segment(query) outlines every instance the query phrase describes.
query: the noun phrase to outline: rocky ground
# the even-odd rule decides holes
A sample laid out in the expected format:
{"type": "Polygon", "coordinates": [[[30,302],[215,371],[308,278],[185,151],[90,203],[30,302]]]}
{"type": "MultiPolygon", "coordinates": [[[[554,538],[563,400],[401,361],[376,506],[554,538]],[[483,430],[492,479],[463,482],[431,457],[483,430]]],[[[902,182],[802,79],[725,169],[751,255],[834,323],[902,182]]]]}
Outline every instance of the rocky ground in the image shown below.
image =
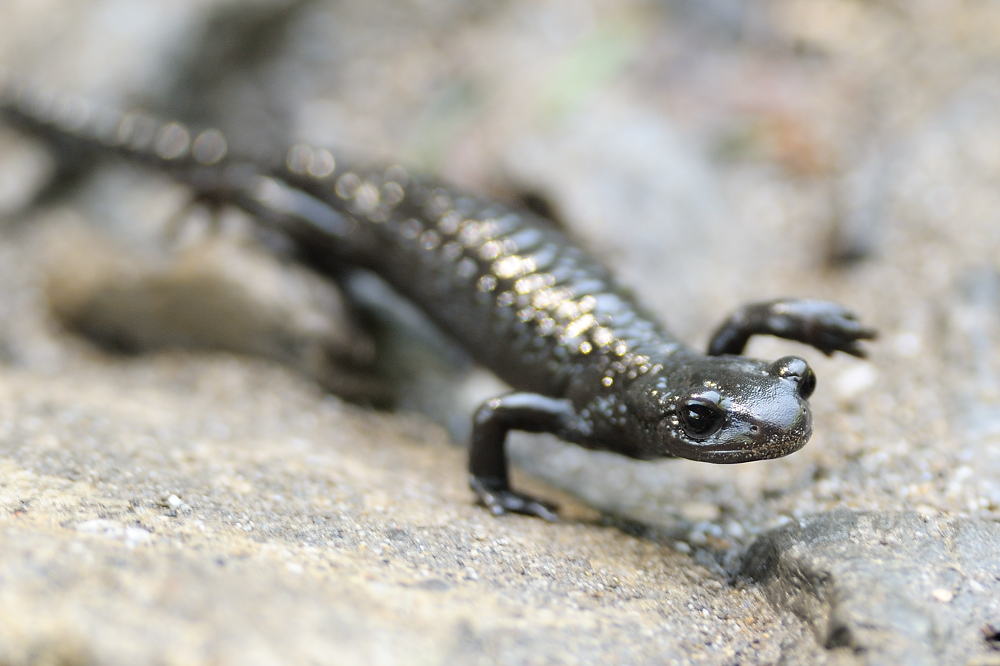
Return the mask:
{"type": "Polygon", "coordinates": [[[204,211],[185,211],[186,192],[161,177],[114,164],[57,165],[42,146],[5,129],[0,142],[0,664],[655,663],[1000,664],[1000,175],[999,12],[991,3],[833,0],[616,0],[337,2],[330,0],[0,0],[0,65],[42,84],[122,108],[137,105],[225,130],[235,150],[263,155],[302,139],[365,158],[402,161],[499,198],[543,201],[579,241],[608,263],[683,337],[700,346],[725,314],[746,301],[809,295],[843,302],[881,330],[867,362],[772,340],[753,341],[754,356],[805,355],[819,373],[814,440],[787,459],[726,467],[679,461],[635,463],[539,437],[520,436],[513,451],[527,487],[562,504],[562,523],[486,515],[465,488],[462,436],[477,400],[503,389],[369,277],[334,286],[278,258],[254,240],[251,221],[227,211],[213,228],[204,211]]]}

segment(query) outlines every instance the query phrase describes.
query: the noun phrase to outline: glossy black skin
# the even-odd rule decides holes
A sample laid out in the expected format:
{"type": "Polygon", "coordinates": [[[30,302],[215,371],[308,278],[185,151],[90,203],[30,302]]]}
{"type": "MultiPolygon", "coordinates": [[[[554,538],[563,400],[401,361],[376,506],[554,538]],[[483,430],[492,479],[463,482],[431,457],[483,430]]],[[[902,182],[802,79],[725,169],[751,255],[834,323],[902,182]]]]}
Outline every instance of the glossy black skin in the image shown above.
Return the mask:
{"type": "Polygon", "coordinates": [[[329,152],[301,145],[290,150],[285,160],[268,166],[226,157],[224,138],[211,131],[196,135],[177,123],[166,124],[140,113],[119,117],[99,115],[66,98],[50,100],[10,85],[0,105],[5,120],[43,137],[64,151],[116,154],[160,169],[189,184],[201,198],[241,207],[293,242],[305,262],[332,276],[347,263],[374,269],[515,390],[486,402],[475,413],[470,452],[470,486],[492,513],[518,512],[555,520],[553,508],[511,489],[504,443],[509,430],[553,433],[566,441],[639,459],[678,457],[716,463],[735,463],[781,457],[802,448],[813,432],[808,400],[816,379],[805,360],[791,355],[770,363],[740,356],[749,336],[767,334],[805,342],[828,354],[838,350],[863,357],[858,341],[874,337],[874,331],[859,324],[852,313],[833,303],[811,300],[781,300],[747,306],[728,319],[715,334],[705,356],[674,339],[608,272],[547,221],[527,211],[466,194],[431,179],[410,177],[403,169],[353,169],[334,163],[329,152]]]}

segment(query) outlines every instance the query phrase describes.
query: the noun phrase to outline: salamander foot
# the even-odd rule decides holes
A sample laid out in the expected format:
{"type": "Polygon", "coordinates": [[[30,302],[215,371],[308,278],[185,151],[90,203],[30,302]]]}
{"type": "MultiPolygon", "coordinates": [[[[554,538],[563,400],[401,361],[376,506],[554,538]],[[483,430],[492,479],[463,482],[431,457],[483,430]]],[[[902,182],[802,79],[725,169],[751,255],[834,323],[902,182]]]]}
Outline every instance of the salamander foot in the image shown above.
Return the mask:
{"type": "Polygon", "coordinates": [[[534,516],[550,522],[555,522],[559,520],[555,506],[516,492],[507,488],[493,487],[498,485],[474,476],[470,476],[469,486],[476,494],[481,502],[495,517],[510,512],[534,516]]]}
{"type": "Polygon", "coordinates": [[[827,355],[840,351],[858,357],[866,357],[866,351],[860,342],[876,338],[876,329],[861,324],[854,313],[835,303],[812,299],[783,299],[744,306],[723,323],[713,336],[708,349],[708,355],[741,354],[747,342],[752,335],[765,334],[809,344],[827,355]]]}

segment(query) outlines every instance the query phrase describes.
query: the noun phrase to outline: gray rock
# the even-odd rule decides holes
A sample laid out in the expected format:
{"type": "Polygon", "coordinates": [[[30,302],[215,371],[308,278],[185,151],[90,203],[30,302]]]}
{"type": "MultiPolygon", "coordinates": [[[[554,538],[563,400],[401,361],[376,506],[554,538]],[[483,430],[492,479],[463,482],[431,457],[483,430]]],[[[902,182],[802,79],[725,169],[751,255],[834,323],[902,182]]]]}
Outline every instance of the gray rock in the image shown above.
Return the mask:
{"type": "Polygon", "coordinates": [[[353,321],[349,309],[331,283],[302,268],[285,264],[256,248],[219,240],[198,242],[171,253],[132,253],[85,225],[65,222],[40,226],[37,231],[47,275],[46,294],[54,314],[69,329],[83,334],[104,348],[132,354],[168,349],[215,349],[276,360],[313,377],[328,390],[356,401],[378,402],[385,391],[366,366],[370,366],[374,346],[353,321]]]}
{"type": "MultiPolygon", "coordinates": [[[[791,294],[841,300],[884,332],[869,364],[757,339],[751,353],[769,359],[801,350],[817,369],[816,433],[809,447],[786,459],[724,468],[681,461],[635,463],[526,438],[511,456],[529,473],[599,508],[641,523],[638,539],[604,524],[594,511],[525,478],[518,484],[563,503],[562,525],[491,519],[470,502],[462,453],[423,418],[358,411],[320,394],[303,362],[329,349],[349,358],[357,338],[330,291],[232,249],[202,248],[195,288],[178,288],[180,257],[138,262],[136,284],[113,279],[73,300],[103,332],[130,330],[144,350],[191,339],[195,350],[124,359],[99,353],[57,325],[71,323],[51,287],[58,277],[25,242],[39,219],[84,218],[133,252],[161,254],[163,223],[183,208],[187,193],[162,179],[111,166],[84,172],[86,188],[0,239],[0,657],[3,663],[691,663],[996,662],[992,522],[1000,517],[997,371],[1000,354],[995,296],[1000,198],[1000,87],[984,65],[995,60],[999,16],[985,3],[886,3],[590,0],[287,2],[283,0],[50,0],[2,4],[0,66],[118,107],[144,101],[152,109],[223,127],[240,150],[268,152],[293,137],[362,156],[426,166],[465,187],[510,198],[526,191],[546,195],[566,224],[681,334],[694,344],[739,303],[791,294]],[[877,252],[845,271],[825,269],[832,197],[840,199],[847,241],[876,229],[877,252]],[[768,606],[759,587],[726,587],[719,566],[764,532],[745,562],[784,613],[768,606]],[[256,298],[267,280],[301,285],[296,297],[256,298]],[[307,378],[220,349],[267,356],[304,371],[307,378]],[[830,514],[839,507],[914,513],[830,514]],[[826,652],[795,613],[816,628],[826,652]]],[[[455,376],[430,377],[434,344],[403,333],[391,359],[414,360],[406,404],[458,430],[478,397],[500,390],[459,362],[455,376]]],[[[36,145],[0,136],[0,211],[12,215],[35,196],[53,165],[36,145]]]]}
{"type": "Polygon", "coordinates": [[[864,664],[933,664],[988,663],[1000,639],[1000,524],[957,517],[927,516],[910,512],[891,513],[836,511],[790,524],[762,535],[745,554],[740,574],[763,585],[768,598],[776,607],[792,612],[810,624],[819,640],[828,650],[852,652],[864,664]]]}

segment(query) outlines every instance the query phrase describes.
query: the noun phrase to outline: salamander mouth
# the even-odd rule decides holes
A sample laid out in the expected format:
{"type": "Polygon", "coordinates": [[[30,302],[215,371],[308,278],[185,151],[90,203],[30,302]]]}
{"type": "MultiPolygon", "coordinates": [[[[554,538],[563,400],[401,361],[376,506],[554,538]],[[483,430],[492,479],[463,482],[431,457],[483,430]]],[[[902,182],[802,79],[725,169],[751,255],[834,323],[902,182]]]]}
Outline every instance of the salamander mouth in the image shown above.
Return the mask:
{"type": "Polygon", "coordinates": [[[733,464],[784,457],[801,449],[809,440],[811,433],[811,429],[801,437],[790,437],[779,441],[763,444],[748,438],[742,442],[728,441],[712,445],[687,445],[674,452],[677,456],[687,459],[718,464],[733,464]]]}

